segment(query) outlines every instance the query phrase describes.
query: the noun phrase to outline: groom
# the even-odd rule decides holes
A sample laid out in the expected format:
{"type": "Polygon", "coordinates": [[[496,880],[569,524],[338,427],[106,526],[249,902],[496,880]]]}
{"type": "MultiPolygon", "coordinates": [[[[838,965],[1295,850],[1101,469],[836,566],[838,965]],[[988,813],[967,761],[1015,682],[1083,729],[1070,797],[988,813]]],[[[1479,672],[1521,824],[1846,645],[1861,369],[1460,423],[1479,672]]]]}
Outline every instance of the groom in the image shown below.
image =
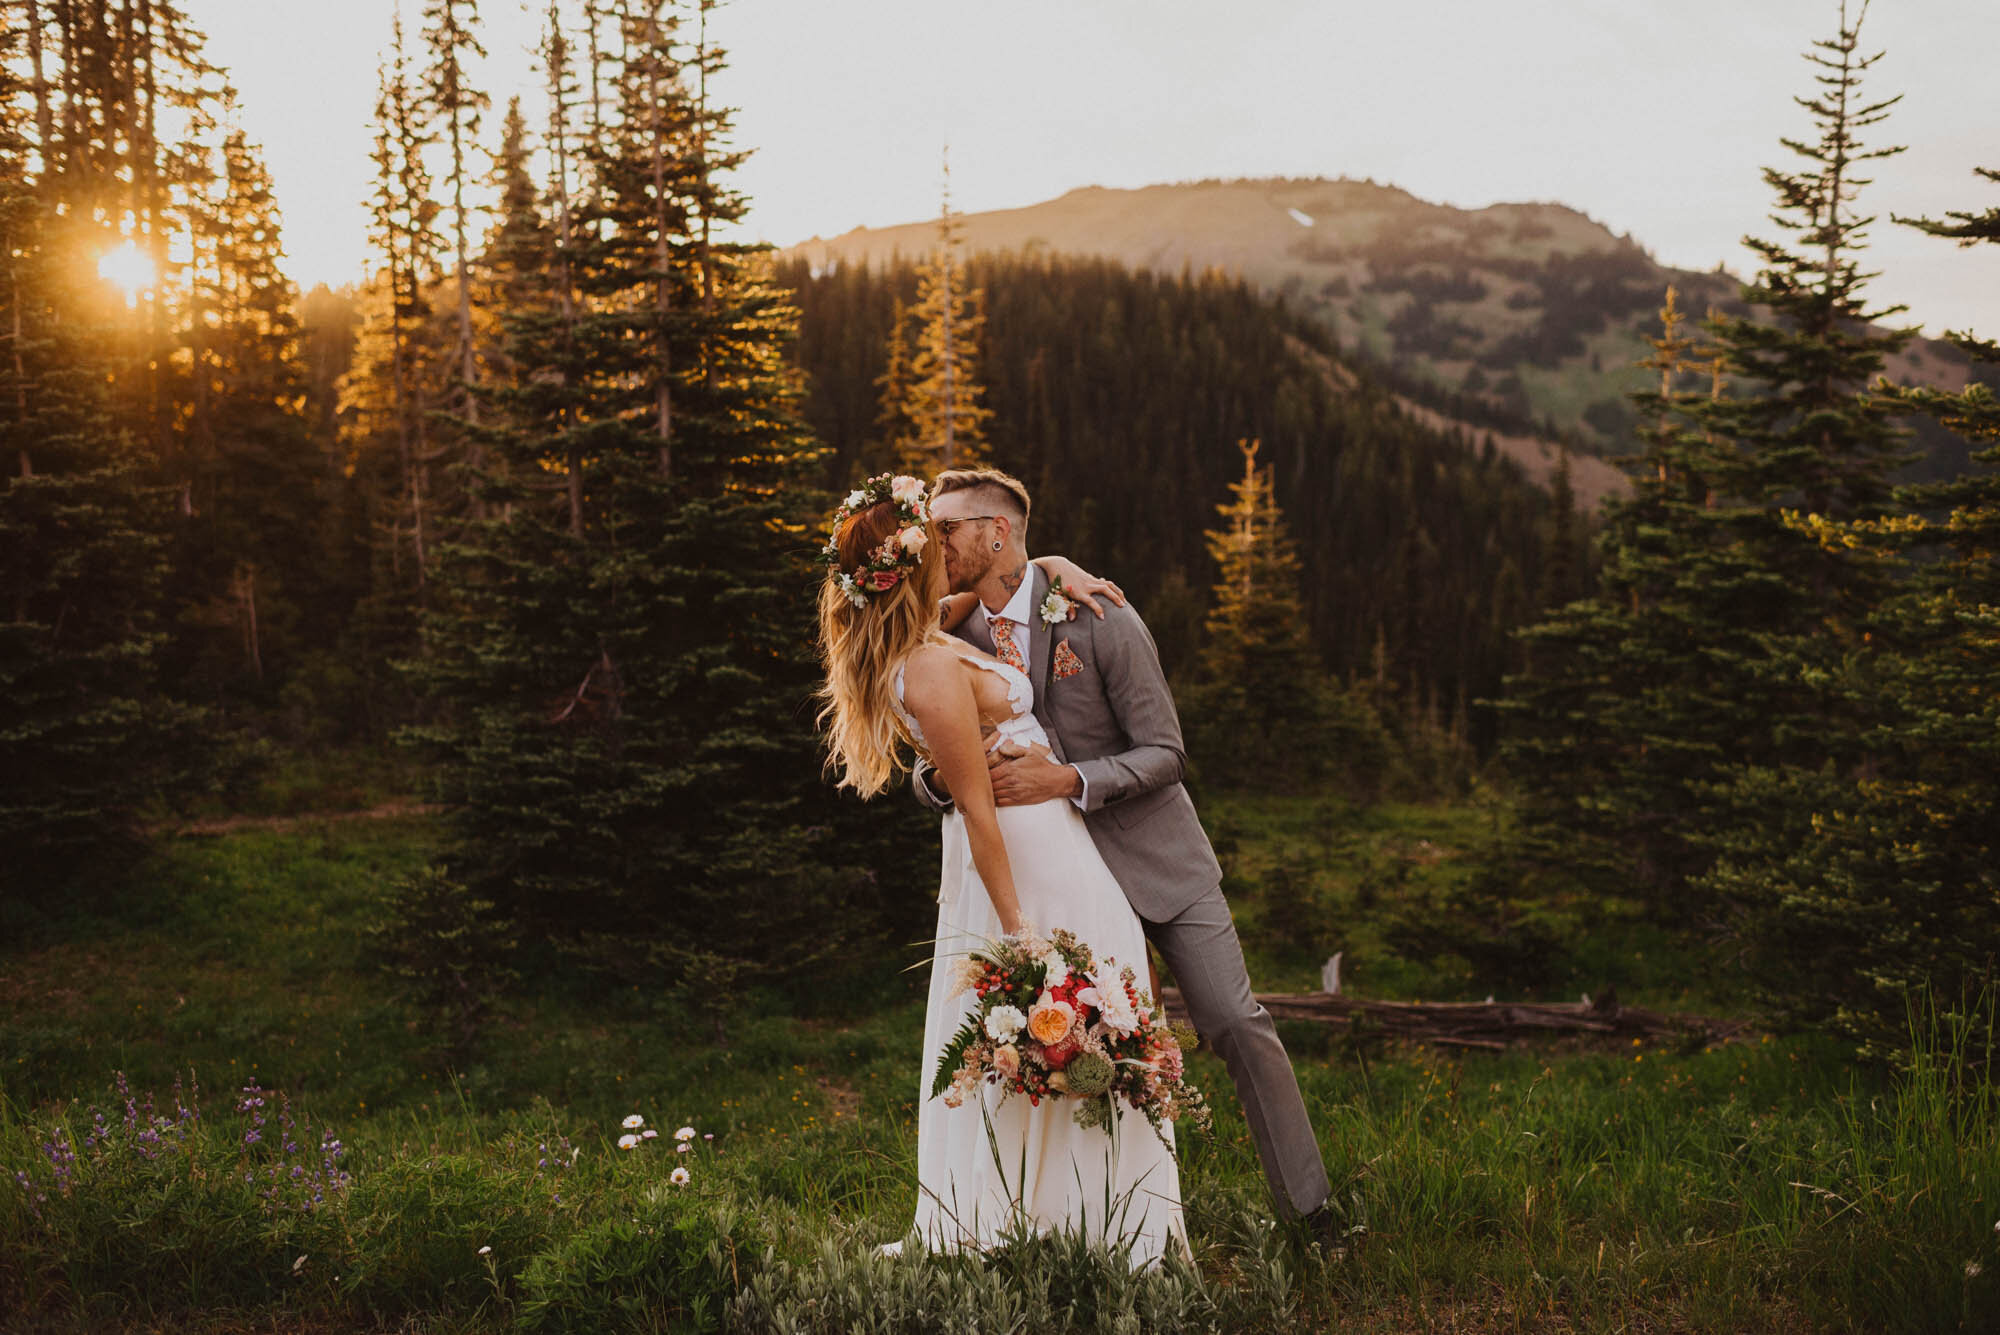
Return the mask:
{"type": "MultiPolygon", "coordinates": [[[[1059,766],[1036,756],[997,761],[992,771],[995,800],[1002,807],[1066,798],[1080,807],[1095,844],[1177,980],[1194,1026],[1228,1066],[1280,1211],[1311,1217],[1328,1201],[1328,1180],[1290,1062],[1268,1014],[1254,999],[1228,905],[1219,889],[1220,869],[1181,781],[1186,762],[1179,722],[1151,637],[1135,611],[1115,604],[1099,617],[1043,618],[1050,580],[1026,555],[1029,492],[1013,477],[991,469],[942,472],[932,486],[931,516],[942,545],[952,592],[975,592],[983,603],[956,631],[968,643],[1026,670],[1033,685],[1035,715],[1048,733],[1059,766]]],[[[951,806],[938,775],[920,761],[913,782],[920,801],[940,812],[951,806]]]]}

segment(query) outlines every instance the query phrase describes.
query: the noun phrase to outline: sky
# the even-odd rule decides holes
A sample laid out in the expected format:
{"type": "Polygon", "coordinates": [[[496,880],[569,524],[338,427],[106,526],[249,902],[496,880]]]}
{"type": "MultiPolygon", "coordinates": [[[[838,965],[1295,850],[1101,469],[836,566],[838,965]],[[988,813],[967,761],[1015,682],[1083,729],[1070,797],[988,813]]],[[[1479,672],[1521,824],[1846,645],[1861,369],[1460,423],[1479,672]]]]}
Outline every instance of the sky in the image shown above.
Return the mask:
{"type": "MultiPolygon", "coordinates": [[[[1751,272],[1743,235],[1774,235],[1762,168],[1788,164],[1779,140],[1811,133],[1794,96],[1814,92],[1803,51],[1838,28],[1839,0],[1112,0],[728,0],[709,21],[730,62],[711,92],[736,109],[736,143],[755,152],[737,178],[751,201],[750,234],[779,244],[936,216],[947,143],[954,205],[965,212],[1024,206],[1088,185],[1127,187],[1219,177],[1365,177],[1456,207],[1537,200],[1571,205],[1677,266],[1751,272]]],[[[1860,207],[1878,215],[1867,257],[1875,303],[1909,305],[1908,324],[2000,332],[2000,253],[1928,238],[1888,218],[2000,207],[2000,187],[1973,177],[1975,165],[2000,169],[1999,1],[1875,0],[1863,23],[1863,50],[1884,53],[1863,84],[1867,95],[1904,97],[1867,142],[1910,148],[1876,165],[1860,207]]],[[[241,93],[241,124],[265,149],[283,210],[291,271],[303,283],[351,281],[363,270],[374,76],[397,0],[183,0],[241,93]]],[[[543,103],[531,53],[544,4],[483,0],[490,142],[509,93],[520,92],[533,124],[543,103]]],[[[420,0],[403,0],[413,34],[420,0]]]]}

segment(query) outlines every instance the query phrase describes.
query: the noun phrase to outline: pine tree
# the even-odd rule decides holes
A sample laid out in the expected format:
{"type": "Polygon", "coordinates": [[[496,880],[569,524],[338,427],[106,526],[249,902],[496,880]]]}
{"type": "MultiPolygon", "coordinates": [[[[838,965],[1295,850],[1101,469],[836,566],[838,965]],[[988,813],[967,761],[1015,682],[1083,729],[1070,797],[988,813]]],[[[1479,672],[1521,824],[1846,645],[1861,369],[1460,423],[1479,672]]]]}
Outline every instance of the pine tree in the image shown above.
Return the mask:
{"type": "Polygon", "coordinates": [[[1821,544],[1812,530],[1838,516],[1878,516],[1890,505],[1888,472],[1902,456],[1889,408],[1864,388],[1907,333],[1874,331],[1870,322],[1892,313],[1867,307],[1857,258],[1869,220],[1853,213],[1859,165],[1899,150],[1865,150],[1857,137],[1894,103],[1862,100],[1859,79],[1875,58],[1859,56],[1858,27],[1843,16],[1838,37],[1815,45],[1818,96],[1801,100],[1817,126],[1813,141],[1783,141],[1807,165],[1764,173],[1779,199],[1774,221],[1799,243],[1748,240],[1766,265],[1743,293],[1751,313],[1709,320],[1710,349],[1693,352],[1670,303],[1651,365],[1661,373],[1660,390],[1634,397],[1646,446],[1633,471],[1634,495],[1606,515],[1602,596],[1571,605],[1525,634],[1536,681],[1515,683],[1505,710],[1518,722],[1509,757],[1523,783],[1534,840],[1604,891],[1625,891],[1683,925],[1711,916],[1722,885],[1702,879],[1721,852],[1735,858],[1768,822],[1770,799],[1755,792],[1773,774],[1856,762],[1859,744],[1814,685],[1857,637],[1853,622],[1885,588],[1881,564],[1821,544]],[[1709,365],[1710,393],[1682,393],[1678,387],[1697,361],[1709,365]],[[1750,392],[1722,393],[1725,376],[1750,392]]]}
{"type": "Polygon", "coordinates": [[[30,137],[10,71],[16,34],[10,30],[0,44],[0,218],[9,257],[0,277],[10,349],[0,367],[0,455],[13,462],[0,497],[0,744],[0,840],[8,849],[0,892],[10,903],[52,899],[81,866],[132,840],[142,807],[195,785],[203,756],[197,715],[167,696],[160,679],[161,617],[172,509],[168,491],[146,483],[140,457],[113,423],[105,390],[110,378],[108,322],[125,314],[108,295],[77,284],[102,233],[62,210],[52,184],[31,174],[31,160],[48,168],[53,155],[30,137]]]}
{"type": "Polygon", "coordinates": [[[397,584],[421,598],[428,580],[437,510],[430,413],[435,404],[440,356],[431,297],[439,282],[443,239],[436,228],[441,210],[434,198],[425,152],[436,142],[436,131],[413,73],[399,14],[394,22],[391,48],[379,71],[373,157],[377,178],[371,202],[371,238],[382,262],[369,294],[375,346],[366,343],[353,397],[378,434],[394,442],[395,490],[381,522],[397,584]]]}
{"type": "Polygon", "coordinates": [[[271,667],[300,648],[305,611],[328,595],[317,553],[299,537],[319,532],[324,494],[318,455],[301,408],[305,384],[300,360],[296,292],[280,267],[282,226],[270,178],[257,149],[238,128],[225,132],[215,184],[190,207],[186,381],[175,390],[189,405],[184,456],[190,513],[176,547],[176,582],[187,591],[176,671],[212,693],[227,681],[262,687],[271,667]]]}
{"type": "Polygon", "coordinates": [[[700,69],[721,59],[701,40],[688,44],[663,4],[627,4],[589,79],[603,91],[602,134],[581,144],[579,183],[568,178],[569,43],[557,25],[544,49],[553,104],[551,222],[538,228],[520,204],[503,219],[492,272],[516,283],[522,300],[500,315],[507,380],[481,386],[488,463],[478,482],[490,510],[443,549],[420,676],[449,714],[418,736],[441,761],[441,787],[460,813],[456,876],[524,929],[638,979],[677,982],[719,1022],[735,989],[752,979],[795,972],[839,949],[846,929],[873,930],[867,878],[835,834],[855,824],[820,782],[805,707],[814,678],[803,521],[819,499],[800,485],[812,447],[796,422],[783,350],[794,316],[768,281],[763,249],[712,234],[741,217],[744,201],[727,183],[742,154],[726,148],[729,113],[706,105],[700,69]]]}
{"type": "Polygon", "coordinates": [[[1521,807],[1520,834],[1507,855],[1558,885],[1564,875],[1579,877],[1593,892],[1634,898],[1660,916],[1685,922],[1692,908],[1684,885],[1709,862],[1701,840],[1709,816],[1701,793],[1760,721],[1740,703],[1708,687],[1716,657],[1756,654],[1755,627],[1732,625],[1733,599],[1767,578],[1744,554],[1712,504],[1718,463],[1713,437],[1688,425],[1687,414],[1696,397],[1719,402],[1724,387],[1717,353],[1689,337],[1674,289],[1668,288],[1653,353],[1640,364],[1657,374],[1657,387],[1633,395],[1642,450],[1626,464],[1632,493],[1606,502],[1600,533],[1601,577],[1594,595],[1555,607],[1521,633],[1528,670],[1511,678],[1496,705],[1506,722],[1502,752],[1521,807]]]}
{"type": "Polygon", "coordinates": [[[1860,164],[1900,150],[1863,148],[1858,132],[1882,120],[1895,99],[1867,104],[1858,91],[1862,75],[1878,59],[1859,55],[1860,16],[1849,22],[1844,8],[1838,37],[1815,45],[1820,95],[1802,100],[1817,124],[1814,142],[1788,144],[1807,164],[1799,174],[1766,173],[1781,198],[1780,221],[1799,233],[1799,248],[1761,244],[1767,267],[1746,295],[1770,307],[1779,322],[1767,325],[1742,317],[1714,325],[1729,366],[1759,393],[1699,408],[1693,418],[1727,442],[1721,483],[1737,502],[1724,510],[1739,543],[1760,568],[1762,597],[1744,600],[1737,617],[1756,631],[1756,650],[1718,662],[1714,686],[1758,722],[1731,751],[1711,791],[1708,845],[1716,865],[1695,887],[1726,909],[1745,943],[1771,941],[1764,924],[1774,905],[1796,892],[1801,833],[1809,833],[1823,793],[1862,779],[1879,764],[1871,712],[1848,686],[1855,659],[1870,654],[1870,619],[1895,587],[1897,563],[1866,547],[1832,538],[1843,525],[1897,523],[1889,473],[1907,458],[1894,404],[1866,388],[1909,332],[1877,332],[1872,324],[1901,308],[1869,309],[1857,260],[1869,221],[1852,208],[1860,164]]]}
{"type": "Polygon", "coordinates": [[[969,283],[961,254],[961,226],[950,205],[947,167],[947,188],[932,254],[918,267],[916,299],[892,330],[888,368],[881,383],[882,405],[878,421],[889,434],[887,446],[903,470],[921,475],[983,465],[990,455],[984,428],[992,413],[985,405],[979,352],[984,322],[983,293],[969,283]]]}
{"type": "Polygon", "coordinates": [[[1204,533],[1210,555],[1218,567],[1190,712],[1194,735],[1192,752],[1203,776],[1230,785],[1287,787],[1336,773],[1351,790],[1371,793],[1380,781],[1387,761],[1385,741],[1372,711],[1333,687],[1312,645],[1298,593],[1299,563],[1276,500],[1272,470],[1257,467],[1258,442],[1239,442],[1245,468],[1242,478],[1230,486],[1232,500],[1217,507],[1225,526],[1204,533]]]}
{"type": "MultiPolygon", "coordinates": [[[[2000,699],[1992,689],[2000,670],[2000,471],[1973,471],[1954,481],[1905,488],[1898,497],[1910,513],[1812,526],[1811,533],[1845,560],[1868,559],[1903,578],[1898,588],[1860,619],[1853,649],[1822,672],[1824,694],[1866,758],[1858,764],[1751,777],[1740,787],[1774,826],[1764,837],[1736,841],[1716,878],[1739,906],[1750,968],[1776,1010],[1796,1022],[1823,1025],[1855,1041],[1864,1055],[1895,1059],[1907,1048],[1909,1010],[1933,999],[1942,1013],[1961,1013],[2000,973],[2000,699]]],[[[1960,393],[1882,386],[1883,403],[1929,415],[1970,442],[1977,464],[2000,465],[2000,402],[1978,378],[1960,393]]],[[[1964,245],[2000,243],[2000,209],[1910,224],[1964,245]]],[[[1964,331],[1947,336],[1975,362],[2000,370],[2000,343],[1964,331]]]]}
{"type": "MultiPolygon", "coordinates": [[[[442,142],[448,153],[447,182],[451,193],[450,216],[457,312],[457,338],[454,358],[464,393],[478,380],[478,360],[471,304],[472,281],[469,256],[471,219],[465,193],[470,176],[469,155],[480,131],[481,115],[490,105],[489,96],[469,83],[466,61],[486,56],[476,34],[479,23],[476,0],[426,0],[422,35],[430,60],[424,87],[425,109],[432,123],[441,127],[442,142]]],[[[461,411],[476,423],[476,397],[463,397],[461,411]]]]}

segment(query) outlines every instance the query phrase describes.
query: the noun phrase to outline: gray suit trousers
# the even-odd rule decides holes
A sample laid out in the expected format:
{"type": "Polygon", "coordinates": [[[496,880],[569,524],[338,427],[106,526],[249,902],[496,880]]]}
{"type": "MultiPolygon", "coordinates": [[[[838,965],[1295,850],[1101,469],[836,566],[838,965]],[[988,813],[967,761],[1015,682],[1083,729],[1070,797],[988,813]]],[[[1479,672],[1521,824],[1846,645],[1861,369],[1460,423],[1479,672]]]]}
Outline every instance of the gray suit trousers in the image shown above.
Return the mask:
{"type": "Polygon", "coordinates": [[[1192,1022],[1201,1037],[1225,1063],[1238,1095],[1271,1190],[1280,1207],[1296,1214],[1308,1214],[1328,1200],[1329,1183],[1292,1066],[1268,1012],[1255,1000],[1228,904],[1217,885],[1166,922],[1143,921],[1147,936],[1172,970],[1192,1022]]]}

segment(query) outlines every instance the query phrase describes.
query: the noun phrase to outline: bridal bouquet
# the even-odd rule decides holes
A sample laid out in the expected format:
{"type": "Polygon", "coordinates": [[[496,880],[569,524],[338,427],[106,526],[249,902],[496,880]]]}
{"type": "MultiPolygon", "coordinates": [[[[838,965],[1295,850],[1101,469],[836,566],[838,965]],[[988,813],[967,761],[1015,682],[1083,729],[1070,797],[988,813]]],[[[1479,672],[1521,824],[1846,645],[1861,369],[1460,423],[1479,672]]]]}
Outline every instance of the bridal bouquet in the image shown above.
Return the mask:
{"type": "Polygon", "coordinates": [[[1201,1092],[1184,1078],[1182,1040],[1138,985],[1134,969],[1107,958],[1100,967],[1089,948],[1068,931],[1058,930],[1046,941],[1029,931],[969,953],[958,962],[953,997],[971,991],[978,1003],[941,1054],[931,1095],[956,1108],[982,1082],[1001,1086],[1006,1097],[1021,1092],[1037,1107],[1045,1097],[1077,1099],[1077,1123],[1111,1128],[1115,1100],[1122,1099],[1157,1130],[1165,1120],[1208,1128],[1210,1113],[1201,1092]]]}

